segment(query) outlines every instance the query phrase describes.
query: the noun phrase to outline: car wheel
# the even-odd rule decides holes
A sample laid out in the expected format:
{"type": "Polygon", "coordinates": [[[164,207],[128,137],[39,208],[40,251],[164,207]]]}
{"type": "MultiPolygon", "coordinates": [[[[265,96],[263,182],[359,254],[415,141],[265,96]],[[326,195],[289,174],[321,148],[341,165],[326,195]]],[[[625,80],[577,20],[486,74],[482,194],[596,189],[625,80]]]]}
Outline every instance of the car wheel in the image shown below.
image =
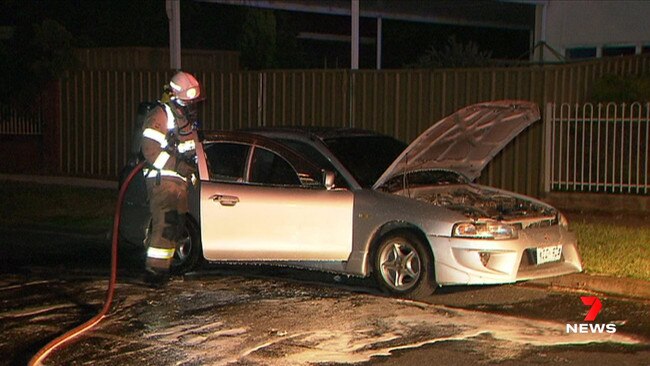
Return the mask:
{"type": "Polygon", "coordinates": [[[389,234],[380,241],[375,250],[373,271],[375,278],[382,290],[390,294],[413,299],[418,299],[430,295],[436,287],[434,270],[430,253],[416,236],[406,231],[394,234],[389,234]]]}
{"type": "Polygon", "coordinates": [[[187,218],[184,230],[178,242],[171,265],[171,273],[177,275],[183,274],[196,268],[201,263],[203,256],[198,227],[191,219],[187,218]]]}

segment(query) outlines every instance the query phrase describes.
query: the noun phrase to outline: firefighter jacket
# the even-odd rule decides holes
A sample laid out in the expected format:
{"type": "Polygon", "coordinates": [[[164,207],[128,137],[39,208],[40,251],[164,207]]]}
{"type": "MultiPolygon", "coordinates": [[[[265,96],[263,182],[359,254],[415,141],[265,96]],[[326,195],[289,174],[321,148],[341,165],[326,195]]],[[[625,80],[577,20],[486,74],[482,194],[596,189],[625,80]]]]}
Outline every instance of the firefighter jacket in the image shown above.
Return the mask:
{"type": "Polygon", "coordinates": [[[194,162],[195,153],[194,132],[191,125],[183,115],[165,103],[161,103],[148,113],[143,124],[142,139],[142,154],[149,164],[148,168],[144,169],[145,176],[149,178],[166,179],[180,179],[187,182],[196,170],[194,162]]]}

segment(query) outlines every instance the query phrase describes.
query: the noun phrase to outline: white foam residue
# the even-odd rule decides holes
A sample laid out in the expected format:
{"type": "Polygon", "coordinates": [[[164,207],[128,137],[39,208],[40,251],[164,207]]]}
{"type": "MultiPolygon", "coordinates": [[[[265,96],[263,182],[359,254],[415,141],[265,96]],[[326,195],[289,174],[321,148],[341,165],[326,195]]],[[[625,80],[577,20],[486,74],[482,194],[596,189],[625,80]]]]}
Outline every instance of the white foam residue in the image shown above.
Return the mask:
{"type": "MultiPolygon", "coordinates": [[[[499,342],[500,352],[493,357],[507,358],[519,354],[523,344],[530,347],[609,342],[628,344],[638,344],[639,340],[621,333],[566,334],[565,324],[554,322],[497,315],[480,312],[398,301],[391,299],[369,297],[363,303],[352,306],[341,301],[324,299],[318,304],[307,301],[290,305],[280,300],[266,301],[260,304],[264,309],[247,309],[253,315],[243,318],[233,314],[232,322],[244,323],[234,333],[232,329],[215,330],[231,323],[227,319],[218,324],[204,326],[204,330],[214,330],[211,334],[201,333],[201,342],[190,342],[195,348],[187,350],[188,360],[202,360],[205,364],[224,365],[246,360],[269,365],[305,365],[313,363],[354,362],[365,362],[374,356],[387,355],[396,350],[420,347],[424,345],[444,341],[466,340],[475,341],[482,335],[488,335],[499,342]],[[285,332],[271,331],[263,325],[291,324],[285,332]],[[326,309],[330,318],[323,319],[322,309],[326,309]],[[315,321],[294,321],[311,318],[315,321]],[[321,312],[317,317],[312,314],[321,312]]],[[[188,333],[187,328],[168,329],[175,334],[172,338],[179,339],[180,335],[188,333]]]]}
{"type": "Polygon", "coordinates": [[[21,309],[12,311],[8,311],[0,313],[0,319],[14,318],[18,318],[34,316],[52,312],[56,310],[75,307],[75,304],[66,303],[68,304],[57,304],[51,305],[26,308],[21,309]]]}

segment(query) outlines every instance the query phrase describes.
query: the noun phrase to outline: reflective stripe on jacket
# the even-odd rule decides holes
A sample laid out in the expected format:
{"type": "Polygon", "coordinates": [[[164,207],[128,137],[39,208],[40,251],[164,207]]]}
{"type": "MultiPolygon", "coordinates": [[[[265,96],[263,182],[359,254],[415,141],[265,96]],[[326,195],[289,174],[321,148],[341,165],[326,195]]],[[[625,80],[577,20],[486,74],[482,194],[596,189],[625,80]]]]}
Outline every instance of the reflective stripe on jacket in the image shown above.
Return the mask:
{"type": "MultiPolygon", "coordinates": [[[[195,149],[195,143],[192,138],[191,129],[191,125],[189,132],[185,135],[181,136],[177,130],[177,117],[179,123],[185,121],[182,116],[176,116],[170,106],[166,104],[163,104],[153,109],[145,118],[142,135],[142,154],[151,166],[144,173],[148,178],[169,177],[179,178],[186,182],[188,180],[176,172],[177,166],[177,153],[192,153],[195,149]],[[186,139],[181,142],[175,138],[179,136],[186,139]],[[170,138],[172,131],[175,136],[173,140],[170,138]]],[[[184,125],[190,126],[186,122],[184,125]]]]}
{"type": "Polygon", "coordinates": [[[149,169],[145,168],[144,170],[143,168],[143,173],[146,178],[170,177],[178,178],[186,182],[187,182],[187,179],[176,172],[172,170],[156,169],[149,169]]]}

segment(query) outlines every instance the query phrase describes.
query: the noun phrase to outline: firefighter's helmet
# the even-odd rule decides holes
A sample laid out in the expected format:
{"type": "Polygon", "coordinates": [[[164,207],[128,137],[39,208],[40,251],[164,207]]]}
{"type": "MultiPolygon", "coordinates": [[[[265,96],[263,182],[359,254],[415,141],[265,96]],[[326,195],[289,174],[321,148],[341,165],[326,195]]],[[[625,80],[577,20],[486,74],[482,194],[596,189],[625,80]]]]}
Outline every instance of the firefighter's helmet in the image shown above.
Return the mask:
{"type": "Polygon", "coordinates": [[[171,79],[169,85],[171,89],[171,99],[173,101],[181,106],[185,106],[199,101],[203,99],[201,92],[200,84],[194,76],[186,72],[178,71],[171,79]]]}

